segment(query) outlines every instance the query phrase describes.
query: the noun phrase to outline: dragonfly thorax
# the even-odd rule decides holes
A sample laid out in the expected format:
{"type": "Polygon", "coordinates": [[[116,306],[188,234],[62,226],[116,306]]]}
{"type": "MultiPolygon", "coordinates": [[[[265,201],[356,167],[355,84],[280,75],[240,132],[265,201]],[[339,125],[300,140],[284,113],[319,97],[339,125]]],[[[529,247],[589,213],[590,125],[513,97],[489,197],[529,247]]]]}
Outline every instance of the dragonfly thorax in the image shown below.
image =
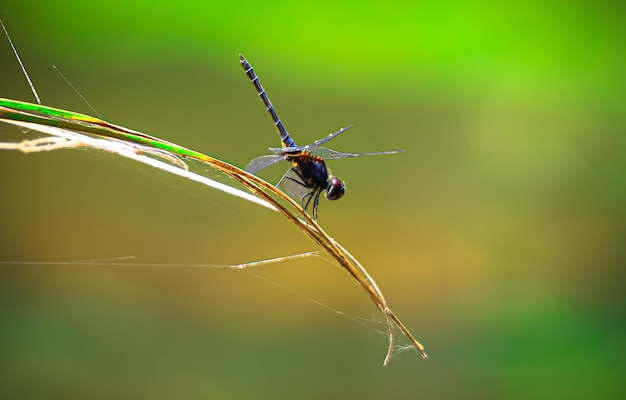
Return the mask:
{"type": "Polygon", "coordinates": [[[335,177],[331,177],[328,181],[326,192],[326,198],[330,200],[336,200],[340,198],[344,195],[345,191],[345,185],[342,181],[335,177]]]}
{"type": "Polygon", "coordinates": [[[293,163],[295,169],[302,180],[305,187],[313,189],[322,189],[327,186],[329,179],[329,173],[323,160],[309,155],[310,154],[303,153],[296,157],[286,158],[293,163]]]}

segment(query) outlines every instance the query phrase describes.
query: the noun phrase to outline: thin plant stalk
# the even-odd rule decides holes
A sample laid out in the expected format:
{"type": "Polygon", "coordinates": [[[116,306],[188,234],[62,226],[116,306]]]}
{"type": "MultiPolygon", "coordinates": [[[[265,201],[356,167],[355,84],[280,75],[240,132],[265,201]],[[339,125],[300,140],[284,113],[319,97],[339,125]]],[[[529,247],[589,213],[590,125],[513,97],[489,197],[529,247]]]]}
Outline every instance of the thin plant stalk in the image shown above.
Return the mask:
{"type": "Polygon", "coordinates": [[[360,263],[344,248],[326,233],[301,207],[298,203],[275,186],[258,177],[229,163],[191,149],[87,115],[37,104],[8,99],[0,98],[0,121],[39,131],[47,134],[64,138],[68,141],[102,149],[149,164],[144,158],[152,160],[159,164],[169,165],[169,168],[159,168],[175,174],[207,184],[196,178],[197,174],[189,172],[186,164],[180,159],[192,159],[205,164],[235,180],[249,190],[254,196],[256,203],[279,212],[308,236],[340,264],[367,293],[386,318],[388,329],[388,348],[383,364],[388,366],[394,347],[394,326],[397,326],[423,358],[427,358],[424,348],[415,338],[388,306],[383,294],[374,280],[360,263]],[[106,146],[106,142],[123,143],[130,146],[123,151],[117,151],[115,146],[106,146]],[[152,154],[168,162],[145,156],[141,153],[147,149],[156,150],[152,154]],[[93,138],[99,140],[105,139],[105,143],[93,142],[93,138]]]}

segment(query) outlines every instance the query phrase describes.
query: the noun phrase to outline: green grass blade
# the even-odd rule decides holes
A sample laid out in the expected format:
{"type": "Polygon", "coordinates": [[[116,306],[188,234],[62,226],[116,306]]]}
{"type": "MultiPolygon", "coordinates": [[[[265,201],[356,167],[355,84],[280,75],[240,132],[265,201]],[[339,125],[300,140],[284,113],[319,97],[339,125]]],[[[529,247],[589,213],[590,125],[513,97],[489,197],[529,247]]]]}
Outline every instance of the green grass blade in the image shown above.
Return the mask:
{"type": "Polygon", "coordinates": [[[331,237],[323,231],[321,227],[304,212],[299,204],[270,183],[231,164],[213,157],[143,133],[109,123],[101,119],[86,115],[56,108],[8,99],[0,98],[0,120],[9,123],[108,151],[130,158],[205,184],[211,180],[174,165],[141,154],[143,148],[156,149],[177,158],[197,160],[227,175],[247,188],[252,194],[244,193],[250,201],[278,211],[336,260],[358,283],[366,292],[382,313],[387,321],[389,342],[384,365],[389,363],[394,347],[394,326],[397,326],[423,358],[427,358],[424,348],[390,309],[382,293],[373,279],[361,264],[345,249],[331,237]]]}

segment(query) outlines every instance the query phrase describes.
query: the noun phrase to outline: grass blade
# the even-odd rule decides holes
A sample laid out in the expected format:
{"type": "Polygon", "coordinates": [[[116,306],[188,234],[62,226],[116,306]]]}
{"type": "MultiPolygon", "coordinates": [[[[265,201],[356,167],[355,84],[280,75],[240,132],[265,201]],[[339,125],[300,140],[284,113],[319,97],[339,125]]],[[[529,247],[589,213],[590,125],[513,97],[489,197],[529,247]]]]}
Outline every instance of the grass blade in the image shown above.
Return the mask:
{"type": "MultiPolygon", "coordinates": [[[[395,335],[393,328],[397,326],[423,358],[427,358],[424,348],[415,338],[388,306],[383,294],[373,279],[361,264],[344,248],[331,237],[310,217],[303,211],[300,205],[272,184],[231,164],[213,157],[143,133],[109,123],[99,118],[42,105],[0,98],[0,120],[9,123],[64,139],[73,145],[77,143],[115,153],[195,181],[211,186],[279,212],[339,263],[366,292],[382,313],[387,321],[389,343],[383,365],[387,365],[393,352],[395,335]],[[252,195],[194,173],[181,166],[172,164],[172,159],[192,159],[205,164],[237,181],[250,191],[252,195]],[[169,163],[143,154],[146,148],[157,150],[156,156],[165,157],[169,163]]],[[[14,144],[14,149],[19,149],[19,144],[14,144]]],[[[4,148],[11,148],[5,144],[4,148]]]]}

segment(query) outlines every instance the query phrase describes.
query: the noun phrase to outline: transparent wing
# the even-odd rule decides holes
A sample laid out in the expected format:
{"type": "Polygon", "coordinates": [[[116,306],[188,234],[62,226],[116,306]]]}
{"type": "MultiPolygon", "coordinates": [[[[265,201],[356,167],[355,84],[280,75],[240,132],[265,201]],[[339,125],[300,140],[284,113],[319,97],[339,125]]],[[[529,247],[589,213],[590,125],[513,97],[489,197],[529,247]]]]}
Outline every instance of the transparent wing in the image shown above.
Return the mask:
{"type": "Polygon", "coordinates": [[[308,146],[306,146],[310,149],[316,148],[323,144],[332,139],[351,128],[352,125],[347,125],[349,126],[344,127],[337,131],[333,133],[332,133],[325,137],[316,141],[308,146]]]}
{"type": "Polygon", "coordinates": [[[269,150],[276,155],[283,155],[287,153],[299,153],[308,149],[308,146],[296,146],[294,147],[280,147],[278,148],[270,147],[269,150]]]}
{"type": "Polygon", "coordinates": [[[278,157],[287,153],[295,153],[306,152],[314,156],[320,157],[325,160],[330,160],[354,157],[374,155],[388,155],[401,153],[405,150],[397,150],[374,152],[364,152],[356,153],[340,152],[324,147],[319,146],[323,144],[349,129],[352,125],[348,125],[338,131],[334,132],[329,135],[306,146],[283,147],[277,148],[268,148],[275,155],[266,157],[278,157]]]}
{"type": "Polygon", "coordinates": [[[279,154],[299,152],[304,151],[311,151],[316,148],[334,138],[340,134],[352,127],[349,125],[344,127],[337,131],[332,133],[325,137],[305,146],[284,147],[278,148],[269,148],[269,150],[275,154],[279,154]]]}
{"type": "Polygon", "coordinates": [[[272,155],[267,155],[255,158],[250,161],[247,165],[245,169],[248,172],[253,174],[278,162],[284,160],[284,156],[281,154],[276,154],[272,155]]]}
{"type": "Polygon", "coordinates": [[[354,157],[374,155],[385,155],[396,154],[404,152],[404,150],[397,150],[374,152],[369,152],[353,153],[341,152],[333,150],[328,148],[323,147],[319,147],[310,151],[310,154],[316,156],[323,158],[325,160],[331,160],[347,158],[354,157]]]}
{"type": "Polygon", "coordinates": [[[277,185],[282,190],[293,198],[296,199],[301,199],[305,195],[313,191],[311,188],[307,188],[299,175],[291,168],[286,172],[277,185]]]}

